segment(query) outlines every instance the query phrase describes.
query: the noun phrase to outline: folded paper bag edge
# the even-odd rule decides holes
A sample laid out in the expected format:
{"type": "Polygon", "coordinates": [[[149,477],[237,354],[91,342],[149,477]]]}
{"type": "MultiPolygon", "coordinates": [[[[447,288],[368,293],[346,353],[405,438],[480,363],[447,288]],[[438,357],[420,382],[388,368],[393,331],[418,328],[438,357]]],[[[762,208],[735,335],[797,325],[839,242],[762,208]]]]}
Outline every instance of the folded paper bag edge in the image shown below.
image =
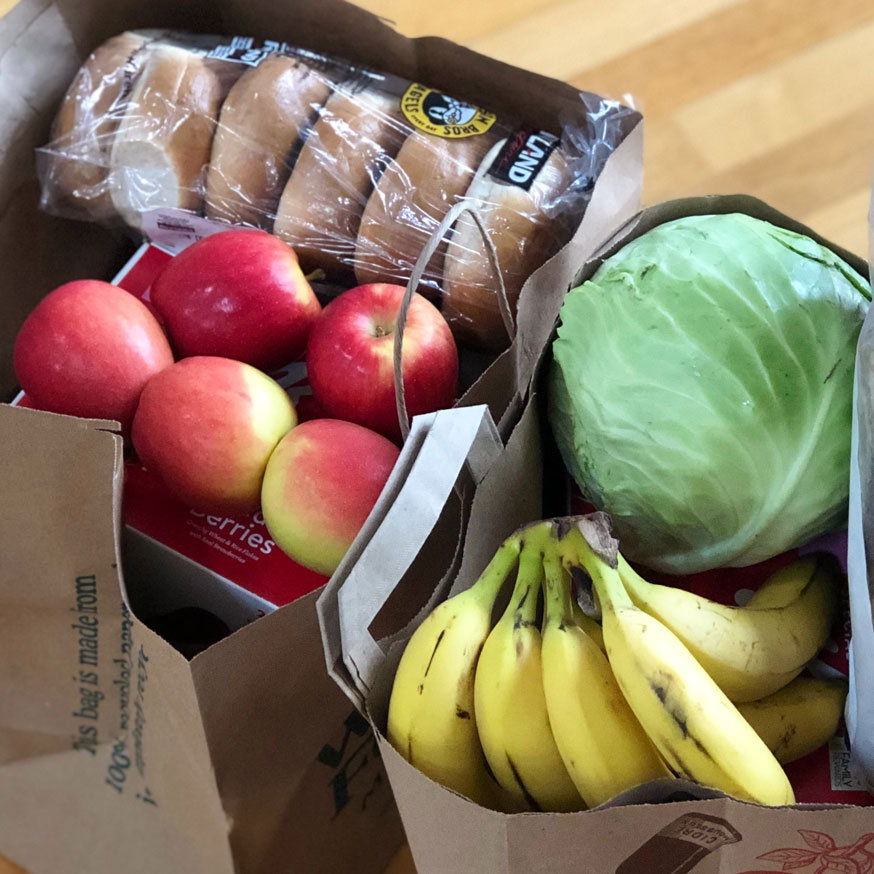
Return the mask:
{"type": "Polygon", "coordinates": [[[474,476],[481,478],[504,449],[487,405],[442,410],[435,414],[432,427],[422,444],[394,501],[377,527],[370,535],[339,589],[337,596],[342,650],[349,673],[364,694],[368,693],[385,659],[385,650],[370,636],[369,627],[421,550],[437,523],[452,489],[462,472],[472,463],[474,476]],[[374,585],[374,581],[392,580],[392,585],[374,585]],[[393,573],[386,575],[380,572],[384,568],[391,568],[393,573]]]}

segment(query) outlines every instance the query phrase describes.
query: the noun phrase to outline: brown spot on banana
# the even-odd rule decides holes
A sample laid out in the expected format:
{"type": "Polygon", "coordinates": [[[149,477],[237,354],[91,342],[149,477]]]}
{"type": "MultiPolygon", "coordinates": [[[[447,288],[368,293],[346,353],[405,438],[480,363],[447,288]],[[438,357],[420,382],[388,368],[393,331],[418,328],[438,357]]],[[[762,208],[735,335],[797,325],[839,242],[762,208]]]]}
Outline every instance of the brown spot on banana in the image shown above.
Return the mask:
{"type": "Polygon", "coordinates": [[[511,757],[507,755],[507,761],[513,775],[514,780],[522,793],[527,803],[531,809],[538,812],[542,811],[542,809],[534,797],[530,793],[520,775],[511,757]]]}
{"type": "Polygon", "coordinates": [[[424,676],[427,677],[429,671],[433,661],[435,655],[444,637],[445,633],[445,629],[440,632],[434,646],[434,647],[430,656],[428,664],[424,673],[424,676]]]}
{"type": "Polygon", "coordinates": [[[664,684],[651,680],[650,687],[658,698],[663,707],[674,723],[679,728],[683,738],[691,741],[702,754],[709,759],[713,758],[703,743],[694,735],[690,731],[688,725],[688,718],[685,711],[674,706],[670,700],[670,681],[664,684]]]}

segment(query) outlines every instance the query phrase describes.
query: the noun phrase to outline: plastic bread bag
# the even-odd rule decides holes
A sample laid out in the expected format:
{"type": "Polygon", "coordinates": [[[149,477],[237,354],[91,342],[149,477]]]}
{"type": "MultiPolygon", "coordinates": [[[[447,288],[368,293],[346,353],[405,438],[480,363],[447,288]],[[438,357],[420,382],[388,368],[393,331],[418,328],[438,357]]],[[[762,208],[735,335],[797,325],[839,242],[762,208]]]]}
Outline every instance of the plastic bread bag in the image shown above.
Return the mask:
{"type": "Polygon", "coordinates": [[[53,213],[87,219],[106,220],[115,215],[108,186],[109,152],[122,115],[122,109],[134,78],[141,68],[146,56],[144,49],[150,40],[147,34],[127,32],[112,38],[95,50],[80,69],[67,91],[53,125],[51,146],[38,155],[43,187],[43,204],[53,213]]]}
{"type": "MultiPolygon", "coordinates": [[[[582,217],[595,177],[619,141],[620,118],[631,111],[613,101],[600,101],[597,113],[585,114],[586,130],[571,123],[558,126],[561,134],[507,125],[485,110],[416,83],[369,71],[360,71],[354,78],[338,85],[303,142],[279,204],[272,230],[296,250],[305,272],[321,269],[330,280],[342,283],[407,282],[415,261],[452,206],[462,199],[473,201],[495,247],[508,297],[513,307],[525,280],[569,241],[582,217]]],[[[497,305],[496,283],[473,219],[465,213],[446,235],[425,270],[419,290],[440,306],[458,341],[476,348],[498,350],[510,342],[497,305]]]]}
{"type": "Polygon", "coordinates": [[[42,188],[41,207],[53,214],[111,224],[126,223],[138,229],[142,215],[152,203],[196,211],[201,210],[203,169],[209,158],[219,106],[242,69],[207,57],[217,37],[180,35],[167,30],[126,31],[99,46],[84,62],[66,92],[53,125],[50,144],[37,151],[37,166],[42,188]]]}
{"type": "MultiPolygon", "coordinates": [[[[622,139],[624,117],[634,112],[621,104],[581,93],[580,112],[572,119],[556,119],[552,132],[506,124],[489,111],[414,82],[278,43],[157,31],[133,31],[111,39],[88,56],[64,97],[50,143],[37,152],[44,210],[54,214],[125,226],[156,242],[162,226],[185,227],[186,217],[200,217],[212,223],[258,227],[276,234],[294,248],[306,274],[316,273],[333,289],[372,282],[405,283],[418,256],[451,207],[461,199],[473,201],[497,251],[504,284],[512,305],[528,276],[569,241],[584,212],[591,188],[605,160],[622,139]]],[[[510,342],[497,307],[494,278],[472,218],[464,215],[445,236],[424,273],[421,290],[442,308],[459,342],[496,351],[510,342]]]]}

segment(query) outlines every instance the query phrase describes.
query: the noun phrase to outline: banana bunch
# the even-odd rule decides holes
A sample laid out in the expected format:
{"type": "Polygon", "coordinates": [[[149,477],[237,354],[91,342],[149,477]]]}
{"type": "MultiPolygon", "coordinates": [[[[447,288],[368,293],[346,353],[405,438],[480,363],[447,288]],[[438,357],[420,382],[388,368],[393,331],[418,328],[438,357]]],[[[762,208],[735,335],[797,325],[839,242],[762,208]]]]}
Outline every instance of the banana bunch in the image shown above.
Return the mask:
{"type": "Polygon", "coordinates": [[[816,555],[799,559],[773,575],[744,608],[726,607],[682,590],[647,583],[621,557],[603,514],[543,521],[522,528],[504,542],[476,584],[437,606],[410,638],[399,664],[390,700],[387,737],[396,749],[428,777],[480,804],[502,811],[574,811],[596,806],[641,783],[678,776],[746,800],[772,805],[793,804],[793,792],[781,765],[816,749],[834,734],[843,710],[847,684],[799,676],[825,642],[837,610],[840,569],[832,556],[816,555]],[[590,580],[602,613],[600,625],[581,610],[573,594],[572,577],[590,580]]]}
{"type": "Polygon", "coordinates": [[[543,642],[537,618],[539,597],[543,579],[543,565],[535,537],[526,541],[520,554],[516,580],[509,604],[487,638],[476,667],[474,701],[479,738],[492,774],[519,810],[575,811],[584,808],[583,801],[567,771],[553,735],[544,687],[543,642]]]}
{"type": "Polygon", "coordinates": [[[829,553],[818,553],[798,560],[770,576],[745,608],[724,606],[684,590],[645,582],[619,555],[618,571],[625,588],[636,606],[665,625],[679,638],[705,670],[733,702],[748,702],[767,696],[782,688],[796,677],[824,645],[836,616],[838,604],[834,583],[840,572],[837,559],[829,553]]]}
{"type": "Polygon", "coordinates": [[[399,753],[428,777],[486,807],[498,807],[499,787],[489,772],[478,736],[474,702],[474,683],[477,661],[490,630],[494,604],[509,573],[515,567],[521,548],[521,538],[517,535],[505,541],[472,587],[438,605],[416,630],[406,645],[395,678],[388,711],[387,738],[399,753]]]}

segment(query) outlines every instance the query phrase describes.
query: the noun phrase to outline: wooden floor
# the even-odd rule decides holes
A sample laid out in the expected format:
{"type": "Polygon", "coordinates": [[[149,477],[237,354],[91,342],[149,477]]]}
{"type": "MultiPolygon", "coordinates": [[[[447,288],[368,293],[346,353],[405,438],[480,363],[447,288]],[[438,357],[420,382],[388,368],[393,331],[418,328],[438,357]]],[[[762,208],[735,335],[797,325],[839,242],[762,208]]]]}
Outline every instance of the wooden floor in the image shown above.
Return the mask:
{"type": "MultiPolygon", "coordinates": [[[[755,195],[860,255],[867,250],[867,218],[874,164],[874,0],[519,0],[359,0],[358,4],[391,21],[408,36],[440,35],[496,58],[619,99],[629,95],[646,116],[646,203],[692,194],[742,192],[755,195]]],[[[17,1],[0,0],[0,15],[17,1]]]]}
{"type": "MultiPolygon", "coordinates": [[[[866,255],[868,243],[867,217],[874,173],[874,2],[870,0],[553,0],[500,0],[472,3],[468,0],[358,0],[358,4],[391,21],[407,36],[440,35],[514,65],[571,82],[579,88],[621,99],[628,94],[645,116],[645,203],[693,194],[742,192],[754,195],[856,253],[866,255]]],[[[412,874],[415,869],[406,848],[389,868],[390,874],[412,874]]]]}
{"type": "Polygon", "coordinates": [[[627,93],[646,117],[645,201],[649,203],[691,194],[743,192],[753,194],[860,255],[867,251],[867,217],[874,167],[874,2],[870,0],[557,0],[498,0],[473,3],[468,0],[360,0],[360,5],[392,21],[407,36],[437,34],[517,66],[566,80],[581,88],[621,99],[627,93]]]}

